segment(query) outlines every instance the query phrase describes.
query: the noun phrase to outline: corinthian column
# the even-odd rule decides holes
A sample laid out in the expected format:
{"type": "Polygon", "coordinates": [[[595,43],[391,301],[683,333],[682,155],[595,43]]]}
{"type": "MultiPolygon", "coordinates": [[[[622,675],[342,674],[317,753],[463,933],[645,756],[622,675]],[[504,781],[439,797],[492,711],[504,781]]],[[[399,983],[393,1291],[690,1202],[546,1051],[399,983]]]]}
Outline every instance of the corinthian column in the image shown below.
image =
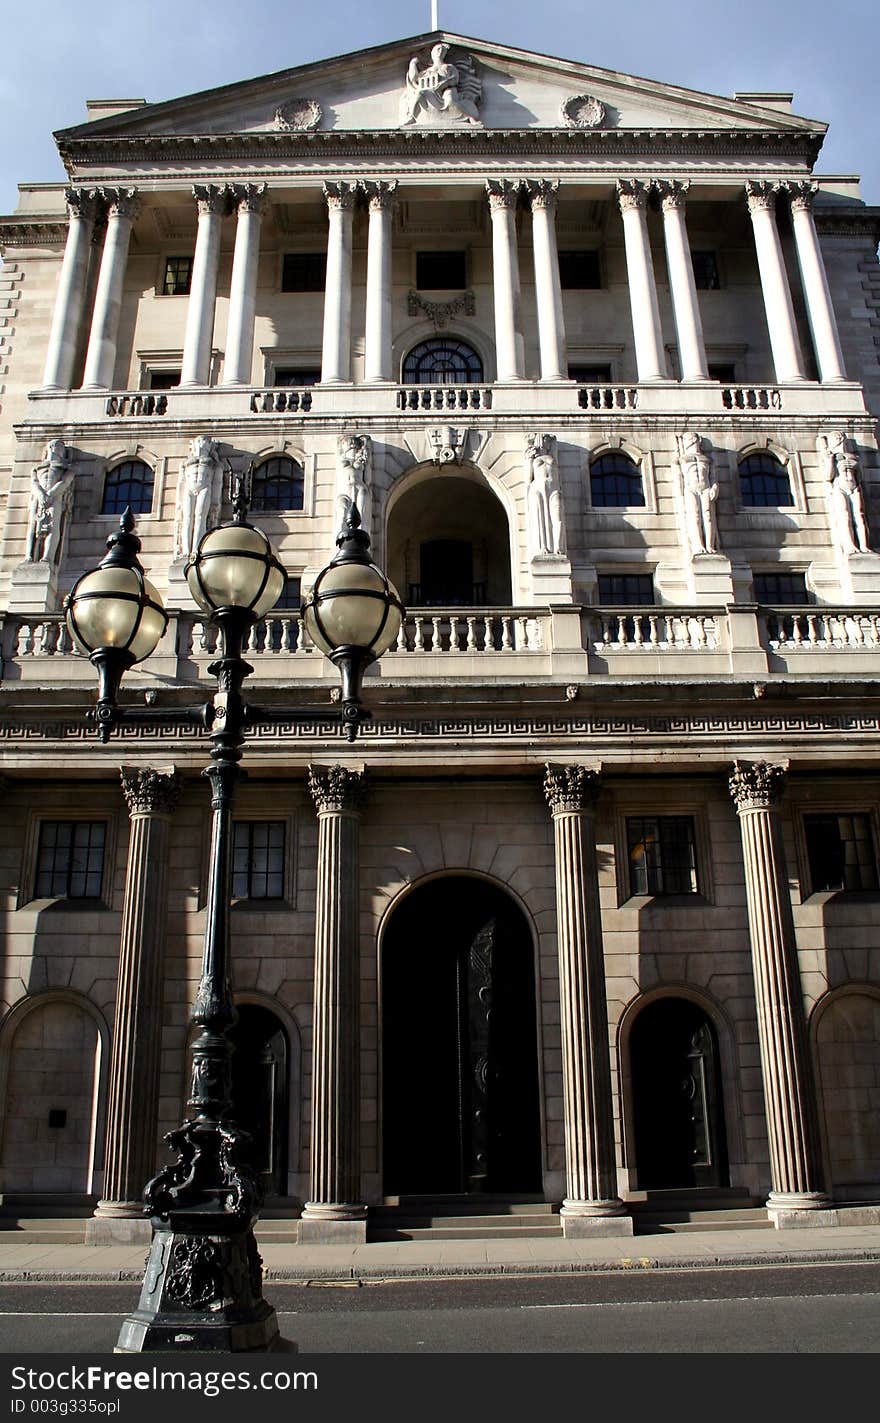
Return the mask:
{"type": "Polygon", "coordinates": [[[91,243],[96,217],[95,192],[69,188],[65,194],[69,222],[66,246],[59,279],[43,377],[43,390],[67,390],[71,388],[86,294],[91,243]]]}
{"type": "Polygon", "coordinates": [[[776,219],[776,186],[772,183],[747,181],[745,186],[753,230],[764,304],[777,381],[804,380],[803,362],[788,279],[776,219]]]}
{"type": "Polygon", "coordinates": [[[519,180],[488,180],[486,186],[492,222],[493,280],[497,374],[498,382],[523,380],[524,355],[520,308],[521,300],[516,229],[516,210],[520,186],[519,180]]]}
{"type": "Polygon", "coordinates": [[[623,221],[628,283],[639,381],[664,380],[667,374],[662,338],[659,310],[647,222],[647,203],[650,185],[635,178],[617,181],[618,201],[623,221]]]}
{"type": "Polygon", "coordinates": [[[365,362],[364,377],[367,382],[391,381],[392,377],[392,335],[391,322],[392,300],[392,254],[391,225],[397,185],[395,181],[366,181],[361,185],[368,199],[369,213],[365,331],[365,362]]]}
{"type": "Polygon", "coordinates": [[[541,381],[567,380],[567,360],[562,296],[556,236],[555,217],[558,182],[547,180],[537,180],[524,183],[531,204],[533,246],[541,373],[541,381]]]}
{"type": "Polygon", "coordinates": [[[236,184],[232,191],[237,210],[237,221],[225,349],[223,385],[250,384],[252,376],[256,292],[260,245],[260,231],[267,184],[236,184]]]}
{"type": "Polygon", "coordinates": [[[702,324],[685,217],[685,206],[689,182],[663,181],[656,185],[661,201],[667,264],[682,381],[708,380],[708,369],[702,324]]]}
{"type": "Polygon", "coordinates": [[[728,784],[740,819],[765,1106],[769,1140],[772,1189],[766,1205],[776,1224],[812,1224],[808,1213],[829,1204],[823,1186],[815,1094],[807,1037],[793,919],[777,803],[786,776],[782,768],[764,763],[736,763],[728,784]]]}
{"type": "Polygon", "coordinates": [[[813,214],[813,204],[816,190],[810,182],[786,184],[790,196],[794,238],[808,316],[821,381],[845,381],[846,375],[839,334],[813,214]]]}
{"type": "Polygon", "coordinates": [[[106,1148],[102,1196],[86,1232],[87,1242],[150,1240],[150,1223],[143,1218],[143,1188],[155,1170],[158,1090],[161,1042],[163,961],[166,931],[168,848],[170,819],[180,794],[180,778],[175,770],[121,769],[122,788],[130,814],[130,835],[120,947],[118,981],[110,1066],[106,1148]]]}
{"type": "Polygon", "coordinates": [[[366,1207],[359,1203],[358,1007],[359,892],[359,811],[366,789],[365,773],[337,765],[309,768],[309,787],[318,813],[318,844],[311,1111],[310,1198],[302,1210],[300,1241],[366,1240],[366,1207]]]}
{"type": "Polygon", "coordinates": [[[351,376],[352,231],[354,210],[358,189],[357,183],[335,182],[323,184],[323,191],[327,202],[329,225],[323,322],[322,383],[350,382],[351,376]]]}
{"type": "Polygon", "coordinates": [[[132,188],[103,188],[95,191],[106,202],[108,218],[85,364],[83,389],[108,389],[113,381],[117,352],[117,344],[124,282],[132,225],[139,207],[136,190],[132,188]]]}
{"type": "Polygon", "coordinates": [[[566,1166],[566,1195],[561,1212],[564,1235],[632,1235],[632,1221],[617,1194],[611,1079],[603,945],[595,839],[594,802],[598,791],[599,773],[577,765],[546,766],[544,790],[554,821],[566,1166]]]}
{"type": "Polygon", "coordinates": [[[229,191],[226,185],[196,185],[191,189],[198,206],[198,223],[185,330],[180,386],[209,385],[222,224],[229,202],[229,191]]]}

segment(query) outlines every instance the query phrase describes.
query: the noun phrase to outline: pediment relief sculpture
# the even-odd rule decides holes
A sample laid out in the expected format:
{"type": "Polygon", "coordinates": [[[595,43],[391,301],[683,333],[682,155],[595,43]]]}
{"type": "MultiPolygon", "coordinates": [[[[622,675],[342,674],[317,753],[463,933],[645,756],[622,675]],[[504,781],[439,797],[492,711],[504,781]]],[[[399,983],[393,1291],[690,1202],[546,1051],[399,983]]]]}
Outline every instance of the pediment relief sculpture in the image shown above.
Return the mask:
{"type": "Polygon", "coordinates": [[[454,63],[450,57],[450,47],[443,42],[432,47],[430,64],[421,68],[418,56],[412,56],[406,76],[405,88],[400,101],[400,125],[405,126],[413,124],[430,127],[443,127],[481,124],[478,109],[482,99],[482,82],[473,55],[457,51],[454,63]]]}
{"type": "Polygon", "coordinates": [[[276,130],[306,132],[316,130],[321,122],[323,115],[322,107],[316,99],[305,97],[295,97],[276,108],[272,124],[276,130]]]}
{"type": "Polygon", "coordinates": [[[600,128],[606,124],[606,108],[603,102],[594,96],[585,94],[571,96],[564,100],[560,109],[560,117],[563,124],[567,127],[582,129],[600,128]]]}

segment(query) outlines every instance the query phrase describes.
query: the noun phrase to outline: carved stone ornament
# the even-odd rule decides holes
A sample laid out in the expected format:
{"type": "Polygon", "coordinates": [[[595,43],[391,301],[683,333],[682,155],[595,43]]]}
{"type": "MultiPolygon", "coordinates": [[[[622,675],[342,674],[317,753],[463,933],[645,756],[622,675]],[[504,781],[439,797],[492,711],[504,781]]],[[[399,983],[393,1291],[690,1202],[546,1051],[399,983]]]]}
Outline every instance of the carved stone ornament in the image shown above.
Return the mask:
{"type": "Polygon", "coordinates": [[[764,180],[760,181],[746,180],[745,187],[748,206],[750,213],[755,213],[761,211],[775,212],[777,192],[777,185],[773,182],[764,180]]]}
{"type": "Polygon", "coordinates": [[[858,554],[871,552],[859,458],[852,440],[841,430],[817,437],[817,449],[827,484],[829,522],[836,547],[845,558],[858,554]]]}
{"type": "Polygon", "coordinates": [[[718,552],[718,536],[716,508],[719,487],[714,475],[714,460],[709,443],[696,432],[688,432],[683,435],[676,435],[678,490],[681,502],[685,550],[692,558],[718,552]]]}
{"type": "Polygon", "coordinates": [[[275,111],[272,124],[276,130],[306,132],[317,129],[323,117],[322,107],[316,99],[305,97],[294,97],[278,107],[275,111]]]}
{"type": "Polygon", "coordinates": [[[262,213],[269,186],[265,183],[243,183],[230,185],[230,195],[232,203],[239,211],[262,213]]]}
{"type": "Polygon", "coordinates": [[[134,221],[140,209],[140,199],[136,188],[118,187],[102,187],[95,190],[98,196],[104,204],[107,215],[115,217],[134,221]]]}
{"type": "Polygon", "coordinates": [[[121,767],[120,772],[123,792],[130,815],[169,815],[176,809],[182,785],[182,778],[176,769],[162,770],[147,768],[121,767]]]}
{"type": "Polygon", "coordinates": [[[482,82],[475,57],[462,51],[450,52],[450,46],[441,42],[432,46],[429,64],[421,64],[418,55],[412,57],[406,74],[404,90],[400,100],[400,126],[414,125],[439,128],[481,124],[478,111],[482,98],[482,82]]]}
{"type": "Polygon", "coordinates": [[[60,560],[73,499],[75,470],[72,455],[62,439],[56,438],[49,441],[45,447],[42,460],[31,469],[28,503],[28,524],[26,542],[26,562],[57,565],[60,560]]]}
{"type": "Polygon", "coordinates": [[[779,189],[788,193],[792,211],[812,211],[814,200],[818,191],[818,185],[808,181],[781,184],[779,189]]]}
{"type": "Polygon", "coordinates": [[[552,212],[555,208],[558,196],[559,184],[557,180],[545,179],[524,180],[522,186],[523,191],[527,197],[533,210],[542,209],[552,212]]]}
{"type": "Polygon", "coordinates": [[[65,190],[65,199],[69,216],[89,220],[95,220],[98,210],[97,189],[69,188],[65,190]]]}
{"type": "Polygon", "coordinates": [[[524,471],[526,490],[528,548],[531,559],[566,556],[566,542],[565,525],[558,475],[556,436],[546,433],[542,434],[535,433],[525,435],[524,460],[524,471]]]}
{"type": "Polygon", "coordinates": [[[308,770],[308,786],[318,812],[358,812],[366,793],[366,772],[349,769],[341,764],[325,767],[310,766],[308,770]]]}
{"type": "Polygon", "coordinates": [[[487,179],[486,184],[486,191],[491,212],[516,209],[521,191],[521,181],[512,179],[487,179]]]}
{"type": "Polygon", "coordinates": [[[688,180],[681,181],[669,179],[670,180],[659,180],[653,185],[660,200],[661,206],[664,211],[675,210],[685,210],[687,195],[690,185],[688,180]]]}
{"type": "Polygon", "coordinates": [[[468,441],[468,431],[446,426],[427,429],[427,439],[432,462],[438,465],[454,464],[461,465],[468,441]]]}
{"type": "Polygon", "coordinates": [[[411,290],[407,297],[408,315],[412,318],[417,318],[422,312],[437,330],[445,329],[451,319],[460,314],[468,316],[475,315],[475,297],[473,291],[468,291],[448,302],[434,302],[425,299],[418,293],[411,290]]]}
{"type": "Polygon", "coordinates": [[[618,179],[616,185],[618,203],[622,214],[629,211],[646,209],[651,185],[639,179],[618,179]]]}
{"type": "Polygon", "coordinates": [[[359,191],[359,186],[358,182],[336,181],[323,183],[323,192],[329,209],[354,209],[359,191]]]}
{"type": "Polygon", "coordinates": [[[358,186],[366,197],[370,211],[390,211],[395,204],[398,186],[398,180],[362,180],[358,186]]]}
{"type": "Polygon", "coordinates": [[[230,194],[227,184],[194,184],[191,190],[200,214],[213,213],[225,214],[228,210],[230,194]]]}
{"type": "Polygon", "coordinates": [[[543,791],[552,814],[575,813],[589,809],[598,794],[600,777],[598,771],[579,765],[557,765],[546,763],[543,784],[543,791]]]}
{"type": "Polygon", "coordinates": [[[757,810],[769,810],[782,793],[786,773],[784,767],[763,762],[750,763],[737,761],[729,778],[729,788],[738,812],[757,810]]]}
{"type": "Polygon", "coordinates": [[[560,117],[563,124],[567,127],[582,129],[598,128],[604,124],[606,116],[606,107],[597,97],[585,94],[571,96],[563,102],[560,109],[560,117]]]}

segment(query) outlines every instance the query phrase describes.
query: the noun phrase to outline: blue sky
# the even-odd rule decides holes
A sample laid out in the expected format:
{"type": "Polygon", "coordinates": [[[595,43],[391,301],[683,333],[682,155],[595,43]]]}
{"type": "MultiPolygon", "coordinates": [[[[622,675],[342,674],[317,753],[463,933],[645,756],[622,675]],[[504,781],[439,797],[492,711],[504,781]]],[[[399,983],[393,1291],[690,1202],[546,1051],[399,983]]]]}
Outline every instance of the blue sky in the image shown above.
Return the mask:
{"type": "MultiPolygon", "coordinates": [[[[32,0],[4,26],[4,64],[0,79],[0,212],[11,212],[17,204],[17,181],[61,181],[64,175],[51,138],[51,131],[85,120],[85,98],[143,97],[154,102],[429,30],[431,0],[326,0],[320,5],[277,4],[277,0],[55,0],[32,0]]],[[[816,172],[862,175],[864,199],[880,205],[880,101],[876,79],[876,58],[880,45],[880,2],[874,0],[748,0],[635,0],[611,6],[586,5],[585,0],[539,0],[515,5],[509,0],[438,0],[441,28],[720,94],[759,90],[794,90],[796,112],[832,124],[816,172]]]]}

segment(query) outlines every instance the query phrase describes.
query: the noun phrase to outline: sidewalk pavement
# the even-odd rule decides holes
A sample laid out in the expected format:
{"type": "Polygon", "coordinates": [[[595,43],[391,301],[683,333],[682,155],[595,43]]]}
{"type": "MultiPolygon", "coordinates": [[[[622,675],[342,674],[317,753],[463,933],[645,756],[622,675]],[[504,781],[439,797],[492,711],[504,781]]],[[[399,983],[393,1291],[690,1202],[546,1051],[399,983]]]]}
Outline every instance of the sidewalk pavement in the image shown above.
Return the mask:
{"type": "MultiPolygon", "coordinates": [[[[777,1229],[750,1228],[667,1233],[591,1240],[551,1238],[492,1240],[437,1240],[318,1245],[266,1243],[261,1246],[266,1279],[308,1283],[466,1277],[524,1276],[661,1269],[680,1269],[880,1261],[880,1225],[777,1229]]],[[[142,1280],[144,1270],[145,1246],[17,1244],[7,1238],[0,1240],[0,1281],[98,1282],[142,1280]]]]}

